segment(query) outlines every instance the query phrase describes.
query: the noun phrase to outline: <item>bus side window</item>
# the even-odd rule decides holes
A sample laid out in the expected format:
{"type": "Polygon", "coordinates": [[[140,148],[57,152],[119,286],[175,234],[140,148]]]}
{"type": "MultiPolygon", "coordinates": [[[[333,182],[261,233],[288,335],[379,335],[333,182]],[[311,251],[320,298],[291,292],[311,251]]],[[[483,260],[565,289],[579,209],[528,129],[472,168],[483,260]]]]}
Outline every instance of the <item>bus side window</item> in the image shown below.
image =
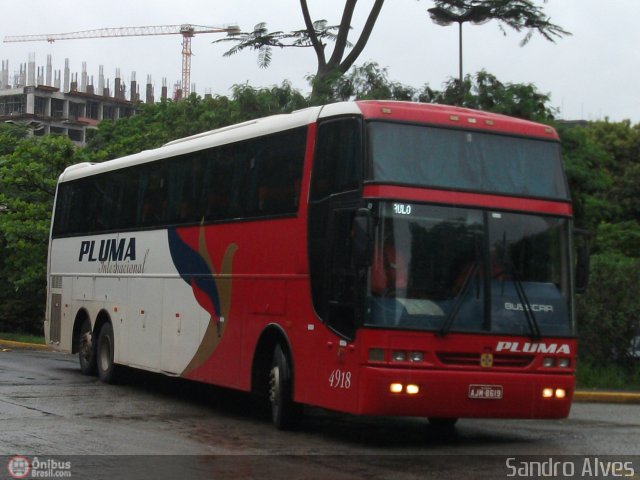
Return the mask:
{"type": "Polygon", "coordinates": [[[252,180],[250,189],[255,201],[254,208],[257,208],[257,215],[275,215],[296,213],[305,151],[306,129],[298,129],[291,131],[260,139],[256,144],[255,155],[252,160],[252,180]]]}
{"type": "Polygon", "coordinates": [[[329,121],[320,124],[318,131],[315,156],[313,168],[313,177],[311,189],[311,200],[320,200],[332,194],[358,189],[361,166],[360,158],[361,144],[361,125],[358,119],[348,118],[329,121]]]}
{"type": "Polygon", "coordinates": [[[150,175],[144,177],[144,181],[140,185],[141,193],[143,198],[142,217],[141,222],[142,226],[160,226],[166,217],[167,201],[165,182],[163,169],[159,169],[150,175]]]}

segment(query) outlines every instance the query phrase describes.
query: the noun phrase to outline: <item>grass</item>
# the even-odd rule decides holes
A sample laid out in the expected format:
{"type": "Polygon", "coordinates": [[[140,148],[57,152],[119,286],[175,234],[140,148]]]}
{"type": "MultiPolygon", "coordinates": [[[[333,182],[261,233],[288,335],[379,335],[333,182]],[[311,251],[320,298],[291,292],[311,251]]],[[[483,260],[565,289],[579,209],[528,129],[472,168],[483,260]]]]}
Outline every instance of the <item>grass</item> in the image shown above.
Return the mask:
{"type": "Polygon", "coordinates": [[[0,340],[6,340],[27,343],[41,344],[44,345],[45,343],[45,338],[42,336],[34,335],[30,334],[14,333],[0,332],[0,340]]]}
{"type": "Polygon", "coordinates": [[[578,363],[577,372],[577,387],[583,389],[602,389],[611,390],[640,391],[640,361],[628,368],[613,363],[600,365],[589,362],[583,361],[578,363]]]}

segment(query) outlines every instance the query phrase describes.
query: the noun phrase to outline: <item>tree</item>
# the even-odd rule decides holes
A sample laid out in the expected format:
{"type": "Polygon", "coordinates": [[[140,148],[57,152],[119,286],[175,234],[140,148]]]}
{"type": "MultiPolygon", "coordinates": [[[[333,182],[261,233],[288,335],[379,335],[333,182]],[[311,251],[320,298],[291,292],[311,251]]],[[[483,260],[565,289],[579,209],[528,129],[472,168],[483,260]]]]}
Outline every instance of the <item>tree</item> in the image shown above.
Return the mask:
{"type": "Polygon", "coordinates": [[[607,193],[612,188],[614,180],[608,167],[613,159],[602,146],[589,137],[587,128],[559,123],[558,128],[561,142],[564,164],[572,197],[576,223],[580,228],[595,229],[599,223],[610,221],[615,218],[617,207],[607,197],[607,193]]]}
{"type": "Polygon", "coordinates": [[[76,162],[76,150],[69,138],[57,136],[46,136],[41,138],[26,138],[18,142],[12,152],[0,156],[0,245],[3,253],[0,258],[0,324],[24,331],[41,333],[46,283],[46,263],[49,228],[54,197],[58,177],[65,167],[76,162]]]}
{"type": "Polygon", "coordinates": [[[561,27],[550,22],[549,18],[545,15],[543,9],[535,4],[532,0],[434,0],[435,7],[429,10],[435,21],[451,22],[484,22],[497,19],[500,28],[506,36],[504,25],[518,32],[525,30],[526,34],[520,45],[526,45],[536,31],[547,40],[553,42],[558,38],[571,34],[561,27]]]}
{"type": "Polygon", "coordinates": [[[354,100],[379,99],[385,99],[407,101],[411,101],[415,99],[416,89],[412,87],[404,85],[398,82],[389,80],[387,69],[381,67],[375,62],[368,62],[360,66],[355,66],[346,74],[337,79],[330,86],[330,91],[326,92],[330,97],[325,100],[333,101],[337,100],[341,101],[354,100]]]}
{"type": "Polygon", "coordinates": [[[535,85],[519,83],[514,84],[501,82],[493,75],[483,70],[472,77],[467,75],[462,86],[462,99],[460,93],[460,87],[457,79],[451,79],[446,82],[442,91],[435,90],[426,85],[417,94],[417,100],[428,103],[437,103],[460,106],[499,113],[525,119],[543,122],[548,122],[554,119],[554,109],[548,105],[550,101],[549,95],[539,92],[535,85]]]}
{"type": "Polygon", "coordinates": [[[12,153],[20,142],[20,141],[26,137],[28,133],[28,129],[24,127],[4,123],[0,123],[0,157],[12,153]]]}
{"type": "Polygon", "coordinates": [[[308,106],[306,99],[285,80],[281,85],[268,88],[254,88],[248,85],[233,85],[232,90],[232,97],[220,96],[203,98],[193,94],[188,98],[179,102],[165,101],[151,105],[143,105],[135,116],[114,121],[102,121],[89,139],[84,157],[88,161],[98,162],[158,147],[170,141],[214,129],[252,119],[280,113],[285,113],[308,106]]]}
{"type": "MultiPolygon", "coordinates": [[[[269,32],[265,22],[258,23],[251,32],[240,32],[214,42],[232,42],[236,44],[223,55],[230,56],[245,50],[253,50],[258,52],[258,62],[260,67],[266,68],[271,62],[273,48],[312,48],[317,60],[316,74],[311,77],[312,88],[311,101],[317,104],[331,95],[331,85],[344,75],[353,65],[362,52],[368,41],[384,4],[384,0],[374,0],[362,30],[353,44],[348,40],[357,0],[345,0],[340,23],[336,25],[329,25],[326,20],[313,21],[309,9],[307,0],[300,0],[300,6],[304,22],[304,28],[290,32],[275,31],[269,32]],[[330,56],[326,49],[328,40],[335,44],[330,56]]],[[[518,31],[528,31],[524,44],[536,30],[549,40],[569,33],[560,27],[551,23],[542,10],[529,0],[434,0],[435,7],[452,14],[470,9],[484,8],[490,19],[495,19],[518,31]]]]}
{"type": "Polygon", "coordinates": [[[631,339],[639,333],[638,314],[640,307],[640,297],[634,287],[640,280],[640,260],[613,254],[592,256],[589,288],[586,295],[578,297],[577,306],[580,339],[579,344],[581,358],[598,365],[606,365],[614,360],[624,366],[630,366],[637,361],[630,357],[629,350],[631,339]]]}

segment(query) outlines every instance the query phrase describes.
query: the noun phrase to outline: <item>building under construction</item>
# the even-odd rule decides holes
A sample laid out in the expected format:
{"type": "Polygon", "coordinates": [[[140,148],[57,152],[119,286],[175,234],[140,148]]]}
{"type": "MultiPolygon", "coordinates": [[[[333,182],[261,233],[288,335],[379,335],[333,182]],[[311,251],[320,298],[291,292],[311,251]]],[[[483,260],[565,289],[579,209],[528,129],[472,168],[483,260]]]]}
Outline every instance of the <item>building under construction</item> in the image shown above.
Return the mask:
{"type": "MultiPolygon", "coordinates": [[[[135,115],[137,105],[143,102],[154,103],[154,92],[149,75],[143,99],[133,71],[128,86],[123,82],[118,68],[112,84],[110,79],[105,78],[103,66],[99,66],[98,81],[94,84],[94,77],[87,74],[86,61],[82,65],[82,71],[78,80],[78,73],[72,73],[69,67],[69,60],[65,59],[65,70],[53,70],[51,55],[47,56],[46,66],[36,66],[35,54],[30,54],[28,63],[19,65],[19,69],[10,74],[9,61],[1,61],[0,80],[0,121],[29,126],[34,135],[59,134],[67,136],[78,145],[85,145],[87,129],[95,128],[102,119],[117,119],[135,115]]],[[[161,97],[167,99],[166,79],[163,79],[161,97]]]]}

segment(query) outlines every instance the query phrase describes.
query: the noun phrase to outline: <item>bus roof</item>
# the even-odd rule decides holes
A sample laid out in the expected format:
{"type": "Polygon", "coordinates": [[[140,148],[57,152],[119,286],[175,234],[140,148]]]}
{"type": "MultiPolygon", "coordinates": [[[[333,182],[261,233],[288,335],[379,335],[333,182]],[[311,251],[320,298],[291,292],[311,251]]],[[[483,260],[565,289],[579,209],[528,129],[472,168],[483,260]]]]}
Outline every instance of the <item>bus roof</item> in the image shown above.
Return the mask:
{"type": "Polygon", "coordinates": [[[502,115],[452,106],[407,102],[371,100],[373,101],[362,101],[339,102],[320,107],[311,107],[288,114],[279,114],[228,126],[172,141],[158,148],[99,163],[82,163],[68,167],[61,175],[59,181],[63,182],[104,172],[184,154],[299,127],[314,123],[317,119],[345,115],[361,115],[367,119],[378,119],[411,122],[468,129],[473,129],[554,140],[558,140],[558,135],[553,128],[545,125],[502,115]]]}
{"type": "Polygon", "coordinates": [[[390,101],[358,101],[357,105],[365,118],[403,121],[491,132],[540,138],[550,140],[558,140],[559,138],[555,129],[547,125],[499,114],[448,105],[390,101]]]}

